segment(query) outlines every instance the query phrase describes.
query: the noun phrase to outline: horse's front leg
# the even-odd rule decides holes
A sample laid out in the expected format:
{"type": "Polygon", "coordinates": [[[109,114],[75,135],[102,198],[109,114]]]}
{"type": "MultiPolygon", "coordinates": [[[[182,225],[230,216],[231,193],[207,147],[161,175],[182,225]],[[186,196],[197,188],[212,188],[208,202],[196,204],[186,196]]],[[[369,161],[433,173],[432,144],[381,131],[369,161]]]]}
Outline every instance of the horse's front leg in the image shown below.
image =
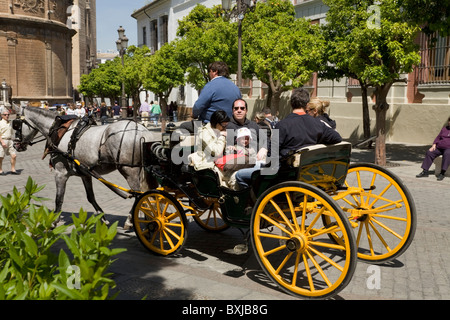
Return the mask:
{"type": "MultiPolygon", "coordinates": [[[[103,211],[96,201],[95,198],[92,181],[92,177],[87,175],[82,175],[81,178],[83,182],[89,203],[91,203],[95,210],[96,210],[96,214],[99,214],[104,213],[103,211]]],[[[102,223],[103,222],[108,225],[109,221],[103,215],[102,219],[102,223]]]]}

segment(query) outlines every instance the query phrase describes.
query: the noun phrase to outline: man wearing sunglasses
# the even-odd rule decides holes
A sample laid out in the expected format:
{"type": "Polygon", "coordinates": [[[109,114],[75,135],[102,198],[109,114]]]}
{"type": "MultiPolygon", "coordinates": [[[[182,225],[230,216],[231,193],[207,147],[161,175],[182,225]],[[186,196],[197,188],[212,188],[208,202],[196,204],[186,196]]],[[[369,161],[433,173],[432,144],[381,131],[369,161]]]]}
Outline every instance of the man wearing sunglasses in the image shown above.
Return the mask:
{"type": "MultiPolygon", "coordinates": [[[[248,106],[246,101],[242,99],[238,99],[233,102],[232,116],[226,130],[233,129],[236,133],[239,128],[245,127],[251,130],[252,136],[252,141],[254,141],[258,149],[254,150],[258,150],[256,159],[260,161],[265,160],[268,150],[268,146],[261,146],[262,143],[260,135],[260,126],[254,121],[247,119],[248,106]]],[[[267,136],[267,134],[264,135],[267,136]]],[[[269,143],[269,141],[266,142],[269,143]]]]}
{"type": "Polygon", "coordinates": [[[4,109],[1,114],[0,129],[0,145],[1,143],[0,152],[0,176],[7,175],[2,169],[3,160],[5,155],[9,155],[11,159],[11,174],[20,174],[15,170],[16,158],[16,153],[13,147],[13,131],[11,123],[9,120],[10,113],[8,110],[4,109]]]}
{"type": "Polygon", "coordinates": [[[237,130],[244,127],[249,128],[252,135],[250,142],[250,147],[255,150],[257,150],[255,166],[253,168],[241,169],[236,172],[235,177],[237,183],[241,189],[249,186],[249,185],[253,171],[259,170],[261,165],[266,161],[268,154],[268,150],[270,150],[270,140],[265,138],[268,136],[264,129],[260,130],[260,126],[254,121],[247,119],[248,106],[246,101],[242,99],[236,99],[233,103],[232,113],[233,115],[227,127],[227,131],[233,128],[235,137],[237,130]]]}

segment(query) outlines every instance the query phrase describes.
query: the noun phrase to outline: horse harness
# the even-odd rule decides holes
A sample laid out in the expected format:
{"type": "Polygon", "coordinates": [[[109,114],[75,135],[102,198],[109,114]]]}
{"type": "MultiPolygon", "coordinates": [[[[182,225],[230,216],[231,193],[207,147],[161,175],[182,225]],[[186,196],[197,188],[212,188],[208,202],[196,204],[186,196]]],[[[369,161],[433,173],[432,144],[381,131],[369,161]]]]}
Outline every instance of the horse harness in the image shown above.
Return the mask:
{"type": "MultiPolygon", "coordinates": [[[[55,152],[61,140],[75,120],[80,119],[75,115],[62,115],[56,117],[50,129],[47,141],[42,159],[44,159],[48,153],[55,152]]],[[[80,138],[91,126],[96,125],[95,119],[85,116],[79,120],[72,133],[69,141],[67,153],[73,155],[77,142],[80,138]]]]}

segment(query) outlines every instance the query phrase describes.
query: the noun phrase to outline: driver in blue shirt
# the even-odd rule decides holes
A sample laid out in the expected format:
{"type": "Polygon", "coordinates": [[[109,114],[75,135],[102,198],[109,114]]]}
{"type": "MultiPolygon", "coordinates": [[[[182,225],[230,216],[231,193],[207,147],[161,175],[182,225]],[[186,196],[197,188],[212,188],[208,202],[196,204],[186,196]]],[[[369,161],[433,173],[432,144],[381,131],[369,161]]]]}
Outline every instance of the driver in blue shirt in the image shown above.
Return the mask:
{"type": "Polygon", "coordinates": [[[216,111],[220,110],[224,110],[231,119],[232,115],[232,108],[234,100],[241,98],[241,93],[238,87],[229,79],[229,69],[225,62],[217,61],[210,64],[208,67],[210,81],[202,89],[198,99],[193,106],[193,119],[197,118],[204,123],[208,123],[212,114],[216,111]]]}

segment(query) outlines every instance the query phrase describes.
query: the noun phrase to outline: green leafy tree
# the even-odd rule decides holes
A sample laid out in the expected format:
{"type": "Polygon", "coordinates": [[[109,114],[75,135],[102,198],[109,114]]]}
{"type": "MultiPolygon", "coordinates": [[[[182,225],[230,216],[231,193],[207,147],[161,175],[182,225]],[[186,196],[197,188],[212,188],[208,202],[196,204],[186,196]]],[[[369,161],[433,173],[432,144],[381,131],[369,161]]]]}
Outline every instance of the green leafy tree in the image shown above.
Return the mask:
{"type": "Polygon", "coordinates": [[[398,1],[394,0],[375,1],[371,0],[323,0],[329,8],[326,19],[325,31],[328,45],[327,52],[328,61],[333,65],[335,69],[343,75],[358,79],[365,86],[370,86],[375,89],[374,93],[376,102],[373,107],[376,114],[376,137],[375,164],[386,165],[385,141],[386,137],[386,116],[389,105],[387,101],[387,95],[394,82],[405,81],[402,77],[403,73],[411,72],[414,66],[420,62],[420,57],[417,46],[414,41],[420,28],[405,22],[403,12],[398,1]]]}
{"type": "Polygon", "coordinates": [[[162,133],[165,129],[165,123],[167,107],[167,100],[173,88],[185,84],[185,72],[186,72],[184,56],[178,45],[177,46],[178,41],[176,40],[169,43],[164,44],[161,48],[148,58],[143,72],[144,76],[143,84],[144,88],[155,93],[159,97],[162,113],[162,133]]]}
{"type": "Polygon", "coordinates": [[[406,18],[404,19],[423,26],[423,31],[428,34],[438,31],[442,36],[446,36],[450,35],[450,0],[400,0],[398,1],[402,8],[406,18]]]}
{"type": "Polygon", "coordinates": [[[207,8],[203,5],[198,4],[189,14],[179,21],[179,26],[177,30],[177,35],[181,38],[177,45],[183,53],[186,65],[187,77],[187,82],[191,84],[195,89],[200,90],[209,81],[207,68],[209,64],[215,61],[223,61],[228,64],[231,73],[235,72],[237,68],[237,27],[236,23],[231,23],[224,18],[220,7],[207,8]]]}
{"type": "Polygon", "coordinates": [[[107,61],[99,66],[98,68],[94,69],[87,75],[82,75],[80,85],[78,88],[79,92],[91,99],[95,97],[100,97],[101,99],[108,98],[112,101],[116,100],[121,94],[121,84],[120,75],[121,67],[120,60],[115,59],[111,61],[107,61]]]}
{"type": "Polygon", "coordinates": [[[322,61],[324,40],[317,26],[304,19],[296,19],[294,8],[290,1],[278,0],[270,0],[266,2],[258,2],[255,9],[245,15],[242,26],[243,52],[244,50],[243,66],[244,74],[248,76],[254,75],[261,81],[267,84],[271,93],[271,101],[268,101],[273,113],[278,110],[282,92],[301,86],[307,82],[319,67],[322,61]]]}

